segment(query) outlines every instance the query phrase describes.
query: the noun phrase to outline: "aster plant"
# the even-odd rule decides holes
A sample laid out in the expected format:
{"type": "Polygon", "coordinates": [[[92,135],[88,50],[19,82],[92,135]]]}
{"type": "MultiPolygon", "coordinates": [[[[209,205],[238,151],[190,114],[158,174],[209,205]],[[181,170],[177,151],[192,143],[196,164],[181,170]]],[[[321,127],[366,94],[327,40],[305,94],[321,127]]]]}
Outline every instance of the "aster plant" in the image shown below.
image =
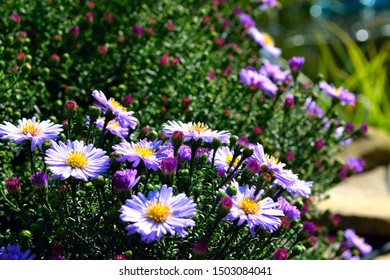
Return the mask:
{"type": "Polygon", "coordinates": [[[184,4],[177,1],[151,1],[139,8],[138,1],[125,6],[120,0],[104,4],[99,1],[77,5],[60,1],[64,11],[60,16],[52,12],[51,3],[42,4],[41,11],[32,6],[31,13],[12,14],[0,31],[6,33],[7,55],[12,54],[21,68],[20,72],[9,62],[0,70],[16,74],[0,87],[10,105],[10,91],[22,92],[25,84],[18,82],[32,71],[29,81],[40,77],[32,87],[43,102],[34,102],[33,94],[18,104],[22,109],[18,114],[9,110],[0,124],[1,154],[4,164],[0,189],[0,217],[0,258],[31,259],[60,259],[344,259],[368,254],[371,249],[349,231],[342,232],[334,219],[317,210],[313,202],[323,198],[326,191],[348,176],[364,171],[364,159],[356,159],[340,162],[333,157],[346,145],[366,132],[367,127],[349,124],[339,117],[339,109],[356,105],[355,94],[326,82],[306,80],[302,72],[305,60],[302,56],[283,59],[282,49],[255,17],[266,15],[267,10],[282,7],[277,1],[244,1],[258,12],[246,15],[240,7],[221,1],[199,1],[193,11],[194,0],[184,4]],[[53,22],[62,22],[61,26],[50,26],[45,34],[32,31],[46,28],[46,23],[39,20],[26,31],[20,29],[22,24],[31,22],[42,10],[52,15],[53,22]],[[22,51],[30,51],[39,65],[31,70],[31,58],[22,51]],[[17,44],[9,37],[18,36],[17,44]],[[88,53],[93,59],[84,60],[88,53]]]}

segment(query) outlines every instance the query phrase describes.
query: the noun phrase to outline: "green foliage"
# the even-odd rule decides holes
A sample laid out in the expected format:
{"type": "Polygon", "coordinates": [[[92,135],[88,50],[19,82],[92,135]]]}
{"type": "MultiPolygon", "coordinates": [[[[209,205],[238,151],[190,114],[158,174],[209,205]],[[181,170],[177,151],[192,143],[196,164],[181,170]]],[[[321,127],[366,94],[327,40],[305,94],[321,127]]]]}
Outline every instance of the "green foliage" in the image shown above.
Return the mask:
{"type": "Polygon", "coordinates": [[[346,32],[332,22],[322,22],[319,27],[320,32],[314,32],[317,38],[320,55],[318,67],[318,71],[324,75],[324,78],[332,81],[337,85],[342,85],[357,94],[358,98],[358,103],[356,107],[344,112],[344,117],[349,120],[358,123],[366,122],[375,127],[390,131],[390,124],[388,120],[388,116],[390,103],[389,86],[387,82],[388,70],[388,65],[390,57],[386,45],[379,47],[374,42],[370,40],[364,43],[358,43],[351,38],[346,32]],[[323,34],[328,34],[329,38],[325,39],[323,34]]]}

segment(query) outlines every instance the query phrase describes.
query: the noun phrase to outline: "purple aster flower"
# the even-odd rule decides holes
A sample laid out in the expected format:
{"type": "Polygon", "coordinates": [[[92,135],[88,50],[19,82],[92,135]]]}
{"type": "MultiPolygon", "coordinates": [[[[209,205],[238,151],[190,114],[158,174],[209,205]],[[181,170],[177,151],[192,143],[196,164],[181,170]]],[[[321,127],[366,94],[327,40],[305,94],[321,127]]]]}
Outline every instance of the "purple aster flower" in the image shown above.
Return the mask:
{"type": "MultiPolygon", "coordinates": [[[[339,139],[343,137],[344,136],[345,128],[344,126],[341,126],[335,129],[335,135],[337,139],[339,139]]],[[[340,141],[340,144],[344,145],[348,145],[354,140],[350,137],[346,138],[340,141]]]]}
{"type": "Polygon", "coordinates": [[[264,10],[263,11],[273,8],[276,8],[280,6],[280,2],[279,4],[276,0],[256,0],[255,2],[261,3],[260,10],[264,10]]]}
{"type": "Polygon", "coordinates": [[[274,41],[273,39],[269,34],[260,32],[257,28],[253,26],[248,29],[248,33],[257,44],[261,46],[264,50],[270,54],[275,57],[279,57],[281,54],[281,49],[275,47],[274,45],[274,41]]]}
{"type": "Polygon", "coordinates": [[[255,195],[256,188],[247,186],[241,188],[235,180],[231,184],[237,187],[238,191],[236,195],[231,198],[233,205],[230,211],[224,219],[232,221],[238,220],[237,225],[238,226],[242,225],[246,221],[253,238],[255,235],[255,228],[259,227],[264,230],[268,230],[271,232],[275,231],[281,224],[281,220],[276,216],[283,216],[283,211],[279,209],[278,210],[279,204],[273,201],[269,196],[260,201],[260,196],[263,194],[264,190],[262,190],[255,195]]]}
{"type": "Polygon", "coordinates": [[[30,254],[31,252],[29,249],[23,252],[20,247],[20,246],[8,244],[6,247],[1,247],[0,250],[0,260],[32,260],[34,257],[35,256],[30,254]]]}
{"type": "Polygon", "coordinates": [[[242,69],[241,70],[239,75],[240,77],[240,81],[243,85],[251,87],[255,89],[257,88],[257,77],[259,74],[256,70],[251,67],[247,67],[242,69]]]}
{"type": "Polygon", "coordinates": [[[0,125],[0,138],[14,141],[17,145],[27,140],[31,141],[31,151],[34,151],[37,146],[42,150],[42,145],[45,140],[53,140],[57,139],[59,134],[63,131],[62,125],[52,123],[50,120],[42,121],[43,122],[37,121],[35,117],[31,119],[22,118],[24,119],[18,121],[18,127],[10,123],[5,121],[5,125],[0,125]]]}
{"type": "Polygon", "coordinates": [[[315,116],[321,117],[325,115],[325,113],[323,109],[318,106],[317,105],[315,101],[310,97],[308,97],[305,102],[304,106],[307,110],[309,115],[309,117],[317,117],[315,116]]]}
{"type": "Polygon", "coordinates": [[[239,16],[240,21],[241,23],[244,27],[244,28],[248,29],[248,28],[256,26],[256,24],[252,18],[247,14],[243,13],[242,12],[239,16]]]}
{"type": "Polygon", "coordinates": [[[311,236],[312,234],[313,236],[316,231],[317,231],[317,227],[316,226],[313,222],[309,221],[305,221],[304,223],[303,221],[302,231],[306,234],[311,236]]]}
{"type": "Polygon", "coordinates": [[[336,88],[335,86],[324,81],[321,81],[319,84],[320,89],[326,93],[328,95],[332,97],[340,100],[342,106],[343,105],[347,104],[351,105],[355,105],[356,99],[355,95],[342,87],[336,88]]]}
{"type": "Polygon", "coordinates": [[[365,239],[357,235],[353,229],[346,229],[344,232],[344,237],[347,243],[350,248],[357,248],[359,251],[362,256],[369,254],[372,250],[372,246],[365,242],[365,239]]]}
{"type": "Polygon", "coordinates": [[[249,142],[248,138],[247,138],[243,136],[239,136],[237,140],[237,145],[243,148],[247,147],[249,146],[249,142]]]}
{"type": "Polygon", "coordinates": [[[37,173],[33,174],[31,178],[33,187],[36,189],[43,189],[47,187],[48,185],[49,180],[48,176],[46,172],[35,172],[37,173]]]}
{"type": "Polygon", "coordinates": [[[252,69],[253,68],[248,67],[241,70],[239,76],[240,74],[240,80],[243,85],[252,87],[254,89],[260,88],[262,90],[269,96],[275,95],[277,91],[278,87],[267,77],[259,73],[252,69]]]}
{"type": "Polygon", "coordinates": [[[311,193],[311,189],[313,185],[313,183],[314,182],[310,181],[297,180],[292,186],[288,186],[286,189],[288,193],[292,196],[297,195],[308,198],[309,197],[311,193]]]}
{"type": "MultiPolygon", "coordinates": [[[[226,146],[223,146],[216,151],[214,164],[216,167],[219,172],[220,170],[227,171],[231,163],[233,169],[237,166],[239,162],[241,157],[240,156],[236,158],[234,162],[232,163],[233,157],[233,153],[230,149],[230,148],[226,146]]],[[[212,156],[214,152],[212,150],[209,157],[209,158],[210,163],[212,159],[212,156]]]]}
{"type": "Polygon", "coordinates": [[[197,149],[195,155],[195,157],[200,157],[204,154],[208,157],[210,153],[210,150],[209,149],[204,147],[201,147],[197,149]]]}
{"type": "Polygon", "coordinates": [[[273,172],[276,179],[274,183],[279,185],[288,190],[295,185],[298,180],[298,176],[294,174],[289,170],[285,170],[284,168],[286,165],[285,163],[281,163],[279,160],[274,157],[264,153],[263,145],[257,143],[253,148],[254,153],[251,159],[257,160],[260,165],[266,166],[269,171],[273,172]]]}
{"type": "Polygon", "coordinates": [[[180,162],[185,163],[189,161],[190,161],[191,157],[191,149],[190,147],[186,145],[182,145],[178,150],[178,158],[180,162]]]}
{"type": "Polygon", "coordinates": [[[125,192],[129,191],[137,184],[140,179],[140,176],[136,177],[137,175],[137,170],[130,169],[126,169],[122,171],[121,170],[116,172],[115,173],[112,178],[113,185],[116,190],[121,192],[125,192]]]}
{"type": "Polygon", "coordinates": [[[257,77],[256,83],[257,87],[264,91],[266,95],[271,96],[275,95],[278,89],[278,87],[267,77],[263,75],[259,74],[257,77]]]}
{"type": "Polygon", "coordinates": [[[266,59],[265,58],[264,62],[259,71],[259,73],[269,78],[275,82],[284,82],[287,78],[289,76],[289,72],[288,70],[282,71],[279,65],[273,64],[268,60],[266,59]]]}
{"type": "Polygon", "coordinates": [[[276,250],[273,254],[272,259],[275,260],[287,260],[288,258],[288,251],[284,248],[280,248],[276,250]]]}
{"type": "Polygon", "coordinates": [[[301,71],[305,61],[305,59],[304,57],[300,57],[296,56],[297,57],[292,57],[288,62],[291,72],[299,72],[301,71]]]}
{"type": "Polygon", "coordinates": [[[229,143],[230,139],[230,133],[226,131],[219,131],[211,130],[206,124],[189,122],[190,123],[184,123],[180,121],[176,122],[177,121],[168,121],[168,123],[163,124],[163,130],[162,134],[167,138],[171,138],[175,131],[179,131],[183,132],[184,136],[184,142],[190,141],[192,139],[196,141],[201,139],[205,142],[211,143],[214,138],[218,138],[224,143],[229,143]]]}
{"type": "Polygon", "coordinates": [[[46,151],[45,162],[48,166],[49,170],[54,174],[53,178],[56,179],[60,178],[65,179],[72,177],[81,180],[88,181],[88,178],[95,178],[104,173],[108,170],[110,163],[109,157],[105,155],[107,153],[100,148],[96,148],[91,144],[86,147],[84,142],[76,140],[72,142],[68,139],[66,143],[61,142],[57,143],[53,142],[50,148],[46,151]]]}
{"type": "Polygon", "coordinates": [[[185,237],[188,233],[183,228],[194,226],[195,222],[190,218],[196,216],[196,205],[191,198],[186,197],[186,195],[182,193],[176,196],[172,195],[172,188],[167,187],[167,185],[163,185],[160,191],[149,191],[147,199],[141,192],[137,195],[133,195],[131,199],[127,199],[125,204],[121,208],[120,219],[124,222],[132,223],[125,228],[129,235],[137,233],[141,235],[141,240],[147,243],[151,243],[156,239],[160,241],[162,236],[168,233],[172,235],[176,233],[181,237],[185,237]]]}
{"type": "Polygon", "coordinates": [[[6,178],[5,181],[5,186],[8,192],[8,193],[13,194],[17,194],[19,193],[21,189],[20,184],[20,180],[16,177],[12,177],[10,178],[6,178]]]}
{"type": "Polygon", "coordinates": [[[124,139],[124,138],[128,137],[129,133],[129,131],[127,127],[123,127],[119,121],[116,119],[109,121],[106,128],[111,134],[115,135],[120,138],[124,139]]]}
{"type": "Polygon", "coordinates": [[[347,166],[355,173],[359,173],[363,172],[365,166],[365,162],[363,158],[361,157],[357,158],[350,157],[347,161],[347,166]]]}
{"type": "Polygon", "coordinates": [[[352,255],[354,254],[351,252],[352,251],[348,249],[344,251],[341,255],[341,259],[348,260],[359,260],[361,259],[360,256],[356,255],[352,255]]]}
{"type": "Polygon", "coordinates": [[[162,141],[155,142],[146,140],[142,140],[138,143],[130,143],[124,140],[119,144],[115,145],[112,147],[115,151],[115,152],[121,156],[115,160],[120,161],[118,162],[127,161],[132,162],[134,168],[138,166],[140,162],[144,162],[143,163],[147,169],[151,169],[155,171],[160,167],[161,160],[167,156],[163,154],[167,147],[161,147],[162,141]]]}
{"type": "Polygon", "coordinates": [[[139,122],[137,118],[133,117],[134,112],[133,111],[129,111],[113,98],[107,99],[103,92],[98,90],[94,90],[92,94],[92,95],[98,102],[98,104],[93,105],[101,109],[104,114],[108,112],[110,112],[116,117],[116,121],[120,123],[124,127],[128,126],[134,129],[138,123],[139,122]]]}
{"type": "Polygon", "coordinates": [[[278,200],[279,205],[279,209],[281,209],[288,220],[298,220],[300,217],[300,212],[298,208],[294,206],[293,206],[283,197],[279,197],[278,200]]]}

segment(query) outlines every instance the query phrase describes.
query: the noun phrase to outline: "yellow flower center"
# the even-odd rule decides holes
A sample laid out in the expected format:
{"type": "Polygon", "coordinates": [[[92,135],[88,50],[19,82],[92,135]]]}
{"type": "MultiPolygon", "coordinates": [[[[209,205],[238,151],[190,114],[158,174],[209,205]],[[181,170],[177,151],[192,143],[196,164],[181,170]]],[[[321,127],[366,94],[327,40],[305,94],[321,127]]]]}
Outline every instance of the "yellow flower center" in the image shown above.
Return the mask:
{"type": "Polygon", "coordinates": [[[109,102],[111,102],[112,106],[113,106],[114,110],[121,112],[125,112],[127,111],[126,108],[124,108],[119,102],[118,103],[115,99],[111,98],[110,97],[109,102]]]}
{"type": "MultiPolygon", "coordinates": [[[[230,165],[233,159],[233,156],[232,155],[227,155],[226,158],[227,165],[228,164],[230,165]]],[[[236,167],[238,165],[239,161],[239,160],[240,159],[236,158],[232,165],[234,167],[236,167]]]]}
{"type": "Polygon", "coordinates": [[[278,165],[280,163],[278,159],[273,156],[271,156],[267,154],[265,154],[265,159],[267,163],[275,163],[273,164],[278,165]]]}
{"type": "Polygon", "coordinates": [[[260,212],[261,210],[258,202],[256,202],[252,199],[245,198],[238,204],[239,208],[243,210],[247,215],[252,214],[256,214],[260,212]]]}
{"type": "Polygon", "coordinates": [[[336,96],[339,96],[340,95],[339,88],[335,88],[334,91],[336,96]]]}
{"type": "Polygon", "coordinates": [[[148,207],[145,212],[146,216],[153,220],[154,222],[161,223],[165,221],[170,215],[171,214],[169,206],[162,205],[157,203],[158,204],[153,204],[148,207]]]}
{"type": "Polygon", "coordinates": [[[210,128],[207,125],[199,122],[197,123],[190,123],[189,126],[189,132],[191,133],[196,132],[198,133],[205,132],[210,128]]]}
{"type": "Polygon", "coordinates": [[[120,127],[119,123],[115,121],[110,121],[109,124],[111,129],[116,130],[118,130],[120,127]]]}
{"type": "Polygon", "coordinates": [[[151,156],[155,155],[155,151],[153,149],[142,147],[137,146],[134,148],[134,152],[139,155],[143,158],[147,158],[151,156]]]}
{"type": "Polygon", "coordinates": [[[39,122],[36,122],[34,123],[30,120],[26,120],[28,121],[23,121],[19,128],[20,132],[25,135],[37,136],[41,134],[42,132],[41,128],[39,126],[39,122]]]}
{"type": "Polygon", "coordinates": [[[273,46],[274,45],[274,41],[272,37],[268,34],[266,33],[262,33],[263,37],[263,38],[265,45],[269,46],[273,46]]]}
{"type": "Polygon", "coordinates": [[[70,154],[69,152],[67,159],[66,158],[66,163],[67,165],[72,167],[73,168],[81,168],[79,169],[85,168],[88,164],[88,159],[83,155],[79,153],[81,152],[71,152],[70,154]]]}

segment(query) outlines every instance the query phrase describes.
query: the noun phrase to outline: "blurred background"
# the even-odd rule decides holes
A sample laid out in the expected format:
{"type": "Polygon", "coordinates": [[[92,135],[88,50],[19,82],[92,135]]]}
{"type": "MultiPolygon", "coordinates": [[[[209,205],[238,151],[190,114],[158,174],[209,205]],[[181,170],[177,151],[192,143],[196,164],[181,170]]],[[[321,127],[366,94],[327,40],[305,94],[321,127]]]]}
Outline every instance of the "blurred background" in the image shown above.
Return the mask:
{"type": "Polygon", "coordinates": [[[390,259],[390,115],[390,86],[389,82],[390,34],[390,0],[314,0],[312,1],[279,1],[285,8],[270,14],[271,31],[282,48],[284,57],[303,56],[307,59],[303,71],[312,81],[318,79],[318,73],[327,81],[346,88],[358,96],[358,106],[344,110],[344,117],[355,124],[365,122],[369,124],[368,136],[346,147],[340,158],[344,160],[350,156],[361,157],[366,161],[365,173],[355,175],[341,183],[329,192],[330,198],[320,203],[320,208],[329,209],[341,217],[341,228],[353,227],[362,236],[372,244],[375,249],[369,258],[390,259]]]}
{"type": "Polygon", "coordinates": [[[296,55],[304,56],[307,62],[304,71],[313,81],[320,72],[324,79],[334,83],[337,87],[341,85],[358,95],[359,105],[347,114],[346,118],[355,123],[367,122],[372,126],[378,127],[390,132],[390,123],[388,119],[390,107],[390,95],[388,79],[388,73],[390,41],[390,1],[386,0],[313,0],[309,1],[280,1],[284,7],[270,16],[270,26],[273,34],[281,47],[286,58],[296,55]]]}

